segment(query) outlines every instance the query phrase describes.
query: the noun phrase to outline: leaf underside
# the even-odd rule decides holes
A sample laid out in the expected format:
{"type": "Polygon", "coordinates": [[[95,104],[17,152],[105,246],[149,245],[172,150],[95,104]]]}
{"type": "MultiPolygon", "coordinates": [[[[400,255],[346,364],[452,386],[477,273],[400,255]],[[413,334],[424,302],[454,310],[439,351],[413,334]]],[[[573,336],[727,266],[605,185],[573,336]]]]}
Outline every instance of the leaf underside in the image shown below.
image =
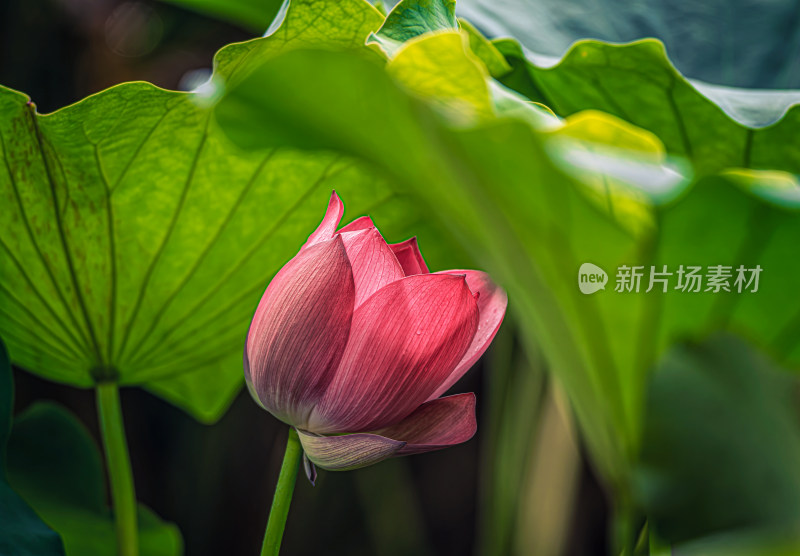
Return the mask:
{"type": "MultiPolygon", "coordinates": [[[[0,144],[4,161],[0,167],[0,201],[4,207],[0,228],[0,329],[15,363],[46,378],[85,388],[100,380],[114,380],[123,385],[141,385],[209,422],[218,418],[242,383],[241,352],[249,320],[271,276],[294,254],[320,218],[331,190],[336,189],[347,202],[348,215],[373,214],[386,231],[405,240],[415,207],[360,163],[335,153],[312,156],[284,147],[246,154],[230,143],[214,123],[202,94],[165,91],[146,83],[124,83],[51,114],[40,115],[23,94],[0,88],[0,144]]],[[[322,16],[335,31],[321,29],[314,3],[298,3],[272,36],[226,47],[217,55],[214,85],[247,73],[248,66],[283,50],[324,41],[343,47],[363,44],[367,34],[381,24],[378,12],[352,0],[327,6],[322,16]]]]}

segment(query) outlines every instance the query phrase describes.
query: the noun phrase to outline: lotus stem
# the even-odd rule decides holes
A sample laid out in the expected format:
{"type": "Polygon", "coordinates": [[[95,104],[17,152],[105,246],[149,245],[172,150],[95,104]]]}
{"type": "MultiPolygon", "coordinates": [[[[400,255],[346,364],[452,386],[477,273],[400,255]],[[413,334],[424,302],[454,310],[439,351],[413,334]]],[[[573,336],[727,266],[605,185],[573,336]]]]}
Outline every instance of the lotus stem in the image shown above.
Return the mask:
{"type": "Polygon", "coordinates": [[[637,516],[629,496],[623,491],[616,503],[612,517],[613,531],[612,541],[613,543],[613,554],[617,554],[620,556],[633,556],[635,553],[636,531],[637,516]]]}
{"type": "Polygon", "coordinates": [[[119,389],[115,382],[105,382],[97,385],[96,390],[97,407],[109,478],[116,528],[118,551],[119,556],[138,556],[139,552],[138,540],[137,507],[134,485],[120,404],[119,389]]]}
{"type": "Polygon", "coordinates": [[[297,476],[302,450],[298,435],[294,428],[290,428],[285,452],[269,515],[261,552],[261,556],[278,556],[297,476]]]}

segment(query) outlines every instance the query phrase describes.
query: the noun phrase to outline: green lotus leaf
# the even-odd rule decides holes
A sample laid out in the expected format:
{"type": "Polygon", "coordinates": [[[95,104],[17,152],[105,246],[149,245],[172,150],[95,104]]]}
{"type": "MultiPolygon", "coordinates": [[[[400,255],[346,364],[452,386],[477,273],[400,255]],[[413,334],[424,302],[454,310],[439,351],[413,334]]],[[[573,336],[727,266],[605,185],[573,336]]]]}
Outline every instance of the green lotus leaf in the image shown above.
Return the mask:
{"type": "Polygon", "coordinates": [[[405,240],[415,219],[415,207],[361,163],[335,153],[312,157],[287,147],[246,154],[229,142],[212,120],[208,103],[260,61],[287,49],[323,43],[339,48],[362,48],[368,34],[380,27],[382,16],[366,2],[350,0],[322,5],[309,0],[293,2],[278,28],[268,37],[226,47],[215,58],[215,74],[209,83],[190,93],[167,91],[146,83],[124,83],[50,114],[40,115],[25,94],[0,88],[0,199],[4,208],[0,224],[0,326],[13,362],[43,377],[84,388],[105,380],[144,387],[208,422],[219,417],[242,384],[241,353],[248,322],[270,277],[294,254],[321,217],[332,188],[346,200],[349,217],[371,213],[390,235],[405,240]]]}
{"type": "Polygon", "coordinates": [[[670,153],[686,157],[693,162],[698,172],[711,173],[730,167],[744,167],[758,169],[778,169],[796,173],[800,172],[800,156],[795,146],[800,126],[800,91],[764,91],[727,88],[687,80],[673,67],[660,41],[646,39],[629,44],[619,45],[587,40],[576,43],[557,64],[545,67],[528,60],[517,42],[510,39],[500,39],[493,42],[514,69],[500,79],[503,83],[532,100],[544,103],[562,117],[587,109],[602,110],[656,134],[664,143],[670,153]]]}
{"type": "Polygon", "coordinates": [[[795,39],[798,16],[796,5],[792,0],[776,0],[766,4],[748,0],[712,1],[701,4],[685,0],[666,2],[655,0],[622,3],[611,0],[576,0],[566,3],[555,0],[459,0],[457,12],[491,37],[513,37],[519,40],[530,53],[543,61],[558,59],[578,40],[591,39],[613,43],[629,42],[652,37],[663,42],[680,72],[694,79],[727,86],[774,89],[800,88],[796,62],[800,54],[800,43],[795,39]]]}

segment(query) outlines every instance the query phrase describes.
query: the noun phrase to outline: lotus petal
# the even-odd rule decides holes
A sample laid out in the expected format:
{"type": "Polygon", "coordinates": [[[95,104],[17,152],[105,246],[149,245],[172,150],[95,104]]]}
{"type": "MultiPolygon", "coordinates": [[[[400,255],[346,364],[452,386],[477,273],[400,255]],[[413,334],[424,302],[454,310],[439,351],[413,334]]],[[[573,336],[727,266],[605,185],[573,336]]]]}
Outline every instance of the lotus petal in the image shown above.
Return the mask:
{"type": "Polygon", "coordinates": [[[392,251],[375,227],[353,232],[347,232],[341,234],[352,269],[355,286],[355,308],[359,306],[374,293],[381,288],[395,281],[404,277],[403,270],[392,251]]]}
{"type": "Polygon", "coordinates": [[[399,243],[390,245],[406,276],[421,274],[428,274],[429,270],[420,251],[416,237],[414,237],[406,241],[399,243]]]}
{"type": "Polygon", "coordinates": [[[344,213],[344,205],[334,190],[332,192],[326,212],[322,221],[313,233],[309,237],[307,241],[301,249],[305,249],[319,242],[329,240],[333,237],[344,213]]]}
{"type": "Polygon", "coordinates": [[[298,434],[306,456],[314,465],[327,470],[338,471],[351,470],[370,465],[391,457],[404,447],[405,443],[374,434],[359,433],[336,436],[320,436],[298,429],[298,434]]]}
{"type": "Polygon", "coordinates": [[[376,431],[376,434],[401,441],[407,444],[394,455],[407,455],[437,450],[465,442],[473,437],[477,429],[477,424],[475,412],[476,399],[474,393],[465,393],[437,399],[427,402],[398,424],[376,431]]]}
{"type": "Polygon", "coordinates": [[[478,326],[478,307],[464,277],[445,274],[410,275],[379,290],[354,312],[350,336],[338,370],[318,405],[314,409],[309,419],[309,428],[320,433],[358,432],[378,429],[400,421],[425,402],[451,373],[470,346],[478,326]]]}
{"type": "Polygon", "coordinates": [[[292,425],[303,425],[310,411],[321,397],[331,380],[344,352],[350,330],[355,296],[352,272],[341,237],[337,236],[330,240],[305,248],[279,271],[263,295],[248,332],[245,349],[245,377],[251,391],[265,408],[278,418],[292,425]]]}
{"type": "Polygon", "coordinates": [[[477,302],[480,318],[477,330],[472,342],[459,363],[449,376],[432,394],[429,399],[434,399],[440,397],[472,367],[486,350],[495,336],[503,320],[507,305],[507,296],[504,290],[492,282],[488,274],[473,270],[448,270],[440,274],[465,275],[467,283],[471,291],[478,295],[477,302]]]}

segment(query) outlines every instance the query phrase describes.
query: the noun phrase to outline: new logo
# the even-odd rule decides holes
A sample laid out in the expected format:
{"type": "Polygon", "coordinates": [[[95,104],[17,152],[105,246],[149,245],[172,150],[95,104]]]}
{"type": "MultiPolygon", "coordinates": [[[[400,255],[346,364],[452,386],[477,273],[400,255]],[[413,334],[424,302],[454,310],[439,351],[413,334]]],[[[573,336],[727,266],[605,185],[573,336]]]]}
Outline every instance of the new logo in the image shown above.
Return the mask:
{"type": "Polygon", "coordinates": [[[584,263],[579,267],[578,278],[578,284],[580,291],[584,294],[592,294],[600,290],[604,290],[608,280],[608,275],[603,269],[591,263],[584,263]]]}

